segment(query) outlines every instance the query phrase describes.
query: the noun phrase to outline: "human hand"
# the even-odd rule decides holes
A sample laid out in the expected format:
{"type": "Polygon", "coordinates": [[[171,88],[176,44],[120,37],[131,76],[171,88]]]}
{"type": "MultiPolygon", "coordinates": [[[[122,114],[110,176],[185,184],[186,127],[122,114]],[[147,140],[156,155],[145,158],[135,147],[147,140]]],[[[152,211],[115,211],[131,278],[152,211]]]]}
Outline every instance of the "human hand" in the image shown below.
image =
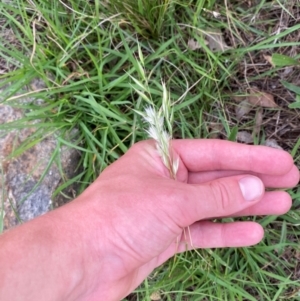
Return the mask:
{"type": "Polygon", "coordinates": [[[61,213],[67,214],[72,218],[79,216],[76,223],[84,247],[82,262],[85,273],[82,281],[85,291],[79,300],[120,300],[140,284],[154,269],[178,252],[182,252],[189,248],[207,248],[248,246],[258,243],[263,237],[263,228],[255,222],[213,223],[210,219],[232,216],[282,214],[288,211],[291,205],[291,198],[285,191],[265,192],[265,188],[286,188],[295,186],[299,180],[299,172],[289,154],[283,151],[261,146],[251,146],[218,140],[173,140],[172,145],[174,153],[180,160],[176,181],[169,178],[168,173],[156,151],[154,141],[149,140],[135,145],[119,160],[107,168],[93,184],[73,202],[61,209],[61,213]],[[188,226],[188,236],[182,234],[188,226]],[[93,263],[93,267],[87,266],[86,262],[93,263]]]}

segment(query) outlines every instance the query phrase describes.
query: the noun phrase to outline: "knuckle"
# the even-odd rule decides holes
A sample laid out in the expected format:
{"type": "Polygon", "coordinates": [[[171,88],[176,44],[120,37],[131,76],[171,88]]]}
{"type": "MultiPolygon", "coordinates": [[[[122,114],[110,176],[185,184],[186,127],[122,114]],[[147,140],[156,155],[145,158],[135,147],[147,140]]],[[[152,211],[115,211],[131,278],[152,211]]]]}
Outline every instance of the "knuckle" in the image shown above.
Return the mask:
{"type": "Polygon", "coordinates": [[[233,202],[232,199],[229,186],[224,183],[220,181],[215,181],[211,183],[210,184],[213,196],[213,201],[217,212],[222,211],[228,211],[228,210],[231,206],[233,202]]]}

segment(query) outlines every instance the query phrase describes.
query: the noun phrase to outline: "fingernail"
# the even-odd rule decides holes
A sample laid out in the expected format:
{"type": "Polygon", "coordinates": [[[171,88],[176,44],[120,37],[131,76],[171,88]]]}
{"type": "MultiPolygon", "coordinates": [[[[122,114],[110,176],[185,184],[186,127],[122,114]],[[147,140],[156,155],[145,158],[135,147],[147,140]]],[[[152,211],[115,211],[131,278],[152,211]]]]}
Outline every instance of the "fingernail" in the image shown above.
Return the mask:
{"type": "Polygon", "coordinates": [[[244,199],[249,202],[254,201],[262,195],[264,190],[264,186],[262,182],[259,178],[251,176],[250,176],[242,178],[239,182],[239,185],[243,195],[244,199]]]}

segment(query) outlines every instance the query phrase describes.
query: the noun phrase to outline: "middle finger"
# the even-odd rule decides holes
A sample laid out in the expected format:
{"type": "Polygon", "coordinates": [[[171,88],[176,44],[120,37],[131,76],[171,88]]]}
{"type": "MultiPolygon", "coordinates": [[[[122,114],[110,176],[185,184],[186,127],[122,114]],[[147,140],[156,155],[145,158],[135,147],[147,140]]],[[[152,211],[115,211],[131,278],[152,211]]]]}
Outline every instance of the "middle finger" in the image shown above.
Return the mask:
{"type": "Polygon", "coordinates": [[[211,181],[221,178],[226,177],[238,175],[249,174],[259,177],[264,183],[265,187],[272,188],[289,188],[293,187],[298,184],[299,180],[299,172],[298,168],[294,165],[290,171],[283,175],[268,175],[250,172],[245,171],[229,170],[211,171],[193,172],[189,172],[188,179],[188,184],[200,184],[211,181]]]}

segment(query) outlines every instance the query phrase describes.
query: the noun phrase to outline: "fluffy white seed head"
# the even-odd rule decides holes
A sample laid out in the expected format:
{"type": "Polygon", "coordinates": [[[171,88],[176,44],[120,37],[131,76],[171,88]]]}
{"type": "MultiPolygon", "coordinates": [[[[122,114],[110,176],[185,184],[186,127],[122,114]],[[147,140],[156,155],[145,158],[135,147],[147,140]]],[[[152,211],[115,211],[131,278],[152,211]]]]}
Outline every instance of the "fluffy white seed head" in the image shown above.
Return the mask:
{"type": "Polygon", "coordinates": [[[168,168],[171,178],[176,179],[176,174],[178,170],[179,161],[178,159],[174,160],[170,148],[170,142],[172,138],[171,134],[166,131],[164,126],[165,116],[163,116],[164,109],[156,111],[154,107],[149,106],[145,108],[145,114],[143,114],[144,120],[148,123],[149,127],[146,131],[150,137],[156,141],[156,147],[164,165],[168,168]]]}

